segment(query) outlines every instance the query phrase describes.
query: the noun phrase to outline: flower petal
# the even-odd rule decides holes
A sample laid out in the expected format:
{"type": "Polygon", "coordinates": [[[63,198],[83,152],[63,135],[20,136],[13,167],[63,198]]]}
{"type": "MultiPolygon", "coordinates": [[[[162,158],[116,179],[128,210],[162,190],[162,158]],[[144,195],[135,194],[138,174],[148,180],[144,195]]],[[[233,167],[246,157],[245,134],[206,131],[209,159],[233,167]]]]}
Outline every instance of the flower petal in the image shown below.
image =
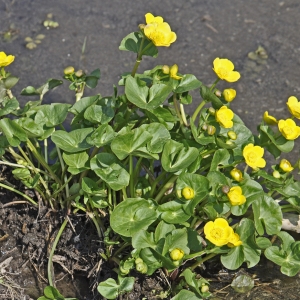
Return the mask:
{"type": "Polygon", "coordinates": [[[241,77],[239,72],[235,71],[231,71],[225,79],[226,81],[231,82],[236,82],[241,77]]]}
{"type": "Polygon", "coordinates": [[[216,220],[215,218],[214,225],[217,227],[227,228],[229,225],[226,219],[222,218],[217,218],[216,220]]]}
{"type": "Polygon", "coordinates": [[[220,59],[220,62],[221,66],[229,71],[233,71],[234,69],[234,65],[230,60],[226,59],[220,59]]]}

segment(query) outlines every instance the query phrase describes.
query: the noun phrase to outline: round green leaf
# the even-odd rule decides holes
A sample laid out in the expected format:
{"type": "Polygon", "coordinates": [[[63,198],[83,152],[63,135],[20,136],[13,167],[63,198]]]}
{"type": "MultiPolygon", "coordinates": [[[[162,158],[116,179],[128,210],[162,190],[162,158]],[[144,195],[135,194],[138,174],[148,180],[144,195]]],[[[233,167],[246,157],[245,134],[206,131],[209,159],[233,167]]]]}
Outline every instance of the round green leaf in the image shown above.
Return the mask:
{"type": "Polygon", "coordinates": [[[117,233],[123,236],[132,237],[134,234],[143,229],[147,229],[149,225],[153,223],[157,218],[157,213],[152,204],[148,201],[144,199],[129,198],[119,204],[114,210],[111,215],[110,222],[112,229],[117,233]]]}

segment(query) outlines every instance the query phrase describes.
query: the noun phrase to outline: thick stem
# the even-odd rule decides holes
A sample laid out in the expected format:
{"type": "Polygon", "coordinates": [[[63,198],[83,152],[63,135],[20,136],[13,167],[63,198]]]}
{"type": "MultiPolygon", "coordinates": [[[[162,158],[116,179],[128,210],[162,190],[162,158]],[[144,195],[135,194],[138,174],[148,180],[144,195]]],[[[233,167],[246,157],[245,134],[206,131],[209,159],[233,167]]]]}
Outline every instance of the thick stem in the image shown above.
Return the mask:
{"type": "Polygon", "coordinates": [[[206,102],[204,99],[199,105],[194,112],[192,116],[192,120],[194,123],[196,119],[198,114],[199,114],[201,110],[206,103],[206,102]]]}
{"type": "Polygon", "coordinates": [[[178,175],[173,175],[168,181],[160,190],[155,198],[155,202],[156,200],[159,204],[159,202],[163,196],[165,192],[171,188],[178,177],[178,175]]]}

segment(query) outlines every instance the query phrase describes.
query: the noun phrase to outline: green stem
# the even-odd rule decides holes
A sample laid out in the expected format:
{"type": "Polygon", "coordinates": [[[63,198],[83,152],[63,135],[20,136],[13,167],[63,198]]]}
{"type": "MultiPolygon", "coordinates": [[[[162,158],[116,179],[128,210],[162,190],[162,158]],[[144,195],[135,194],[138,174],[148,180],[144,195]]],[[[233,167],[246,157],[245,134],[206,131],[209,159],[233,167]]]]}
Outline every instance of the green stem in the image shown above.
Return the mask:
{"type": "Polygon", "coordinates": [[[182,120],[184,124],[184,125],[188,127],[189,126],[187,121],[184,109],[184,105],[180,103],[180,109],[182,120]]]}
{"type": "Polygon", "coordinates": [[[173,101],[175,110],[177,115],[179,119],[180,125],[183,125],[183,122],[180,112],[178,105],[176,92],[175,94],[174,92],[173,97],[173,101]]]}
{"type": "Polygon", "coordinates": [[[159,202],[164,195],[165,192],[171,188],[178,177],[178,175],[173,175],[168,181],[160,190],[155,198],[155,202],[156,200],[159,204],[159,202]]]}
{"type": "Polygon", "coordinates": [[[135,197],[134,188],[133,167],[133,156],[131,155],[129,155],[129,168],[130,180],[129,185],[130,191],[130,195],[133,199],[135,197]]]}
{"type": "Polygon", "coordinates": [[[60,228],[52,246],[49,256],[47,272],[48,272],[48,277],[49,285],[55,287],[53,284],[53,280],[52,276],[54,276],[53,269],[52,259],[57,245],[60,238],[62,234],[64,229],[66,226],[68,222],[68,218],[66,217],[60,228]]]}
{"type": "Polygon", "coordinates": [[[150,196],[148,197],[152,198],[153,196],[157,185],[164,176],[166,175],[166,171],[164,169],[157,177],[154,181],[151,186],[150,196]]]}
{"type": "Polygon", "coordinates": [[[60,180],[52,170],[48,164],[46,163],[44,159],[39,153],[29,139],[26,140],[28,141],[26,141],[30,150],[31,150],[35,157],[41,164],[49,173],[51,176],[56,182],[56,183],[61,184],[61,182],[60,180]]]}
{"type": "Polygon", "coordinates": [[[202,250],[202,251],[195,253],[184,256],[184,260],[191,259],[201,256],[205,254],[207,254],[206,250],[202,250]]]}
{"type": "Polygon", "coordinates": [[[116,251],[114,254],[114,256],[118,255],[123,249],[131,245],[132,244],[128,242],[124,242],[124,244],[117,250],[116,251]]]}
{"type": "MultiPolygon", "coordinates": [[[[67,176],[68,175],[64,174],[63,179],[65,187],[66,194],[66,198],[68,198],[70,194],[69,193],[69,188],[67,176]]],[[[64,170],[65,166],[62,158],[61,152],[59,148],[59,147],[56,146],[57,151],[59,159],[61,165],[61,169],[64,170]]]]}
{"type": "Polygon", "coordinates": [[[139,66],[142,59],[142,48],[145,40],[145,36],[143,36],[140,47],[138,53],[136,61],[133,69],[131,73],[131,76],[134,77],[139,66]]]}
{"type": "Polygon", "coordinates": [[[217,78],[210,88],[210,91],[213,91],[213,89],[220,80],[220,78],[217,78]]]}
{"type": "Polygon", "coordinates": [[[196,263],[191,266],[191,270],[193,270],[200,265],[206,261],[212,258],[217,255],[219,254],[216,253],[212,253],[206,256],[206,257],[201,260],[196,262],[196,263]]]}
{"type": "Polygon", "coordinates": [[[39,205],[36,202],[25,194],[7,185],[0,183],[0,187],[2,187],[6,189],[14,192],[22,196],[29,201],[31,201],[29,202],[36,206],[39,205]]]}
{"type": "Polygon", "coordinates": [[[197,116],[203,107],[206,103],[206,102],[207,101],[203,100],[196,109],[192,116],[192,121],[195,122],[195,121],[197,117],[197,116]]]}
{"type": "MultiPolygon", "coordinates": [[[[98,147],[94,147],[94,148],[90,156],[90,160],[91,159],[98,153],[99,149],[98,147]]],[[[79,181],[80,183],[84,177],[88,174],[89,170],[85,170],[85,171],[81,173],[79,181]]]]}
{"type": "Polygon", "coordinates": [[[137,162],[135,167],[133,176],[134,182],[137,182],[138,180],[139,175],[142,161],[143,159],[144,158],[140,157],[137,162]]]}
{"type": "MultiPolygon", "coordinates": [[[[22,154],[24,158],[27,162],[32,168],[35,173],[38,174],[39,174],[39,173],[34,165],[23,150],[18,144],[18,148],[19,150],[22,154]]],[[[50,191],[49,191],[47,183],[45,182],[42,176],[40,176],[39,179],[41,183],[44,187],[46,191],[46,194],[49,196],[51,196],[50,191]]]]}

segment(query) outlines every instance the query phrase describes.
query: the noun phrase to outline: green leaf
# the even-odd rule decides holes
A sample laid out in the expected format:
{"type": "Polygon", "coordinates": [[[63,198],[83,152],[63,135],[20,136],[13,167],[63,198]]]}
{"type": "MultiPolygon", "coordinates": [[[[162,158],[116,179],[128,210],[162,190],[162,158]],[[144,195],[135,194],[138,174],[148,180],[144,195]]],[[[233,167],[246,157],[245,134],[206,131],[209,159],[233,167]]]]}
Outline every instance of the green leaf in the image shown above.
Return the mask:
{"type": "Polygon", "coordinates": [[[127,198],[126,200],[117,205],[111,215],[110,219],[110,223],[113,230],[117,233],[123,236],[127,237],[131,237],[135,234],[141,230],[145,229],[156,220],[158,215],[154,208],[153,204],[145,199],[139,198],[127,198]]]}
{"type": "Polygon", "coordinates": [[[272,246],[266,249],[264,253],[267,258],[282,267],[280,269],[282,273],[288,276],[294,276],[298,273],[300,272],[300,241],[296,241],[298,242],[293,242],[286,250],[280,249],[280,248],[276,246],[272,246]]]}
{"type": "Polygon", "coordinates": [[[137,249],[142,249],[150,247],[151,248],[155,248],[156,246],[156,242],[155,244],[153,232],[148,232],[144,230],[140,230],[140,231],[133,235],[132,240],[132,246],[137,249]]]}
{"type": "Polygon", "coordinates": [[[137,128],[132,131],[132,132],[124,134],[117,135],[114,139],[111,144],[111,148],[117,157],[121,160],[125,159],[128,155],[133,154],[139,148],[143,146],[152,138],[151,134],[146,131],[142,128],[137,128]]]}
{"type": "Polygon", "coordinates": [[[63,158],[65,162],[69,167],[78,169],[81,168],[85,167],[85,165],[89,158],[89,155],[84,151],[85,152],[73,153],[63,153],[63,158]]]}
{"type": "Polygon", "coordinates": [[[118,288],[119,290],[119,286],[113,278],[108,278],[107,280],[100,283],[97,288],[98,292],[104,297],[108,299],[116,299],[119,293],[118,288]]]}
{"type": "Polygon", "coordinates": [[[157,226],[155,230],[155,239],[156,243],[160,240],[166,237],[168,233],[173,232],[171,231],[175,230],[175,226],[173,224],[169,224],[165,222],[162,220],[157,226]]]}
{"type": "Polygon", "coordinates": [[[141,131],[146,131],[151,135],[151,139],[148,141],[146,146],[150,153],[161,153],[165,144],[171,137],[169,132],[165,126],[159,123],[154,122],[150,124],[145,124],[139,127],[141,131]]]}
{"type": "Polygon", "coordinates": [[[165,101],[172,90],[171,86],[159,83],[152,85],[150,89],[146,86],[141,85],[141,80],[129,76],[126,81],[125,86],[125,93],[129,101],[138,107],[143,109],[152,110],[156,108],[161,105],[165,101]]]}
{"type": "Polygon", "coordinates": [[[7,118],[5,118],[0,120],[0,127],[2,131],[6,137],[10,145],[14,147],[18,146],[20,144],[23,140],[23,142],[27,140],[27,136],[25,131],[14,121],[7,118]]]}
{"type": "Polygon", "coordinates": [[[183,77],[180,81],[179,85],[176,88],[174,92],[177,93],[183,93],[191,90],[198,89],[202,84],[194,75],[190,74],[187,74],[183,76],[183,77]]]}
{"type": "Polygon", "coordinates": [[[92,170],[104,181],[114,190],[116,191],[128,186],[130,177],[129,174],[114,154],[108,153],[103,152],[98,154],[91,159],[90,165],[92,170]]]}
{"type": "Polygon", "coordinates": [[[92,145],[86,142],[86,139],[89,134],[93,131],[93,128],[83,128],[81,129],[77,129],[70,132],[69,133],[62,130],[56,131],[52,134],[51,138],[52,140],[58,147],[67,152],[74,153],[81,152],[84,150],[90,149],[92,145]]]}
{"type": "Polygon", "coordinates": [[[184,289],[182,289],[177,295],[171,298],[171,300],[202,300],[203,298],[199,296],[196,296],[195,293],[192,292],[188,290],[184,289]]]}
{"type": "Polygon", "coordinates": [[[47,298],[57,300],[65,300],[65,298],[61,295],[57,289],[51,286],[46,286],[44,290],[44,294],[47,298]]]}
{"type": "Polygon", "coordinates": [[[27,133],[28,137],[31,138],[35,137],[39,138],[43,135],[44,131],[42,126],[41,125],[36,123],[30,118],[24,117],[26,118],[20,118],[15,120],[27,133]]]}
{"type": "Polygon", "coordinates": [[[0,109],[0,116],[3,116],[15,111],[19,108],[19,103],[15,97],[11,98],[13,99],[6,99],[2,102],[3,108],[0,109]]]}
{"type": "Polygon", "coordinates": [[[95,88],[97,85],[100,78],[100,69],[97,69],[95,70],[90,74],[85,77],[85,81],[87,86],[90,88],[95,88]]]}
{"type": "Polygon", "coordinates": [[[42,105],[35,108],[37,112],[35,118],[35,122],[39,124],[44,124],[48,127],[54,127],[64,122],[66,118],[70,104],[53,103],[50,105],[42,105]]]}
{"type": "Polygon", "coordinates": [[[219,165],[226,165],[230,164],[231,160],[230,160],[231,158],[229,153],[228,150],[224,149],[219,149],[215,151],[212,162],[211,161],[210,171],[217,171],[219,165]]]}
{"type": "Polygon", "coordinates": [[[11,90],[9,89],[13,89],[11,88],[16,85],[19,80],[19,78],[12,76],[10,76],[4,79],[1,79],[5,82],[4,83],[5,88],[11,90]]]}
{"type": "Polygon", "coordinates": [[[166,203],[159,206],[158,211],[162,213],[161,216],[162,220],[163,220],[168,223],[173,224],[179,224],[184,222],[190,218],[190,215],[185,212],[183,208],[183,205],[177,201],[170,201],[166,203]]]}
{"type": "Polygon", "coordinates": [[[96,123],[105,124],[111,121],[114,116],[114,111],[111,107],[104,105],[103,106],[101,105],[93,104],[87,108],[84,113],[84,118],[92,123],[96,123]]]}
{"type": "MultiPolygon", "coordinates": [[[[133,32],[126,36],[121,42],[121,43],[119,47],[120,50],[131,51],[135,53],[139,52],[140,47],[143,37],[142,33],[138,32],[133,32]]],[[[143,48],[147,48],[147,50],[142,54],[148,56],[157,57],[158,53],[158,51],[155,45],[150,41],[146,39],[145,39],[143,44],[143,48]],[[147,47],[149,44],[153,44],[151,46],[147,47]]]]}
{"type": "Polygon", "coordinates": [[[120,283],[119,290],[122,292],[128,292],[132,291],[134,285],[135,279],[134,277],[124,277],[126,278],[122,278],[120,279],[120,283]]]}
{"type": "Polygon", "coordinates": [[[270,197],[265,194],[264,197],[260,198],[252,203],[255,225],[257,231],[260,235],[264,235],[264,226],[267,233],[269,235],[277,234],[281,229],[282,223],[282,212],[280,207],[278,203],[274,199],[270,197]]]}
{"type": "Polygon", "coordinates": [[[180,276],[184,276],[185,280],[185,281],[193,292],[197,294],[195,295],[201,296],[200,290],[199,289],[197,280],[195,276],[197,275],[191,271],[191,270],[187,268],[182,272],[180,276]]]}
{"type": "Polygon", "coordinates": [[[90,144],[95,146],[99,148],[110,143],[114,138],[116,135],[116,134],[111,126],[107,124],[102,124],[88,137],[87,137],[86,141],[90,144]]]}
{"type": "Polygon", "coordinates": [[[167,172],[173,172],[182,171],[195,161],[197,157],[198,153],[198,152],[197,148],[191,147],[186,147],[182,144],[173,140],[168,140],[165,144],[163,151],[161,160],[162,166],[167,172]]]}

